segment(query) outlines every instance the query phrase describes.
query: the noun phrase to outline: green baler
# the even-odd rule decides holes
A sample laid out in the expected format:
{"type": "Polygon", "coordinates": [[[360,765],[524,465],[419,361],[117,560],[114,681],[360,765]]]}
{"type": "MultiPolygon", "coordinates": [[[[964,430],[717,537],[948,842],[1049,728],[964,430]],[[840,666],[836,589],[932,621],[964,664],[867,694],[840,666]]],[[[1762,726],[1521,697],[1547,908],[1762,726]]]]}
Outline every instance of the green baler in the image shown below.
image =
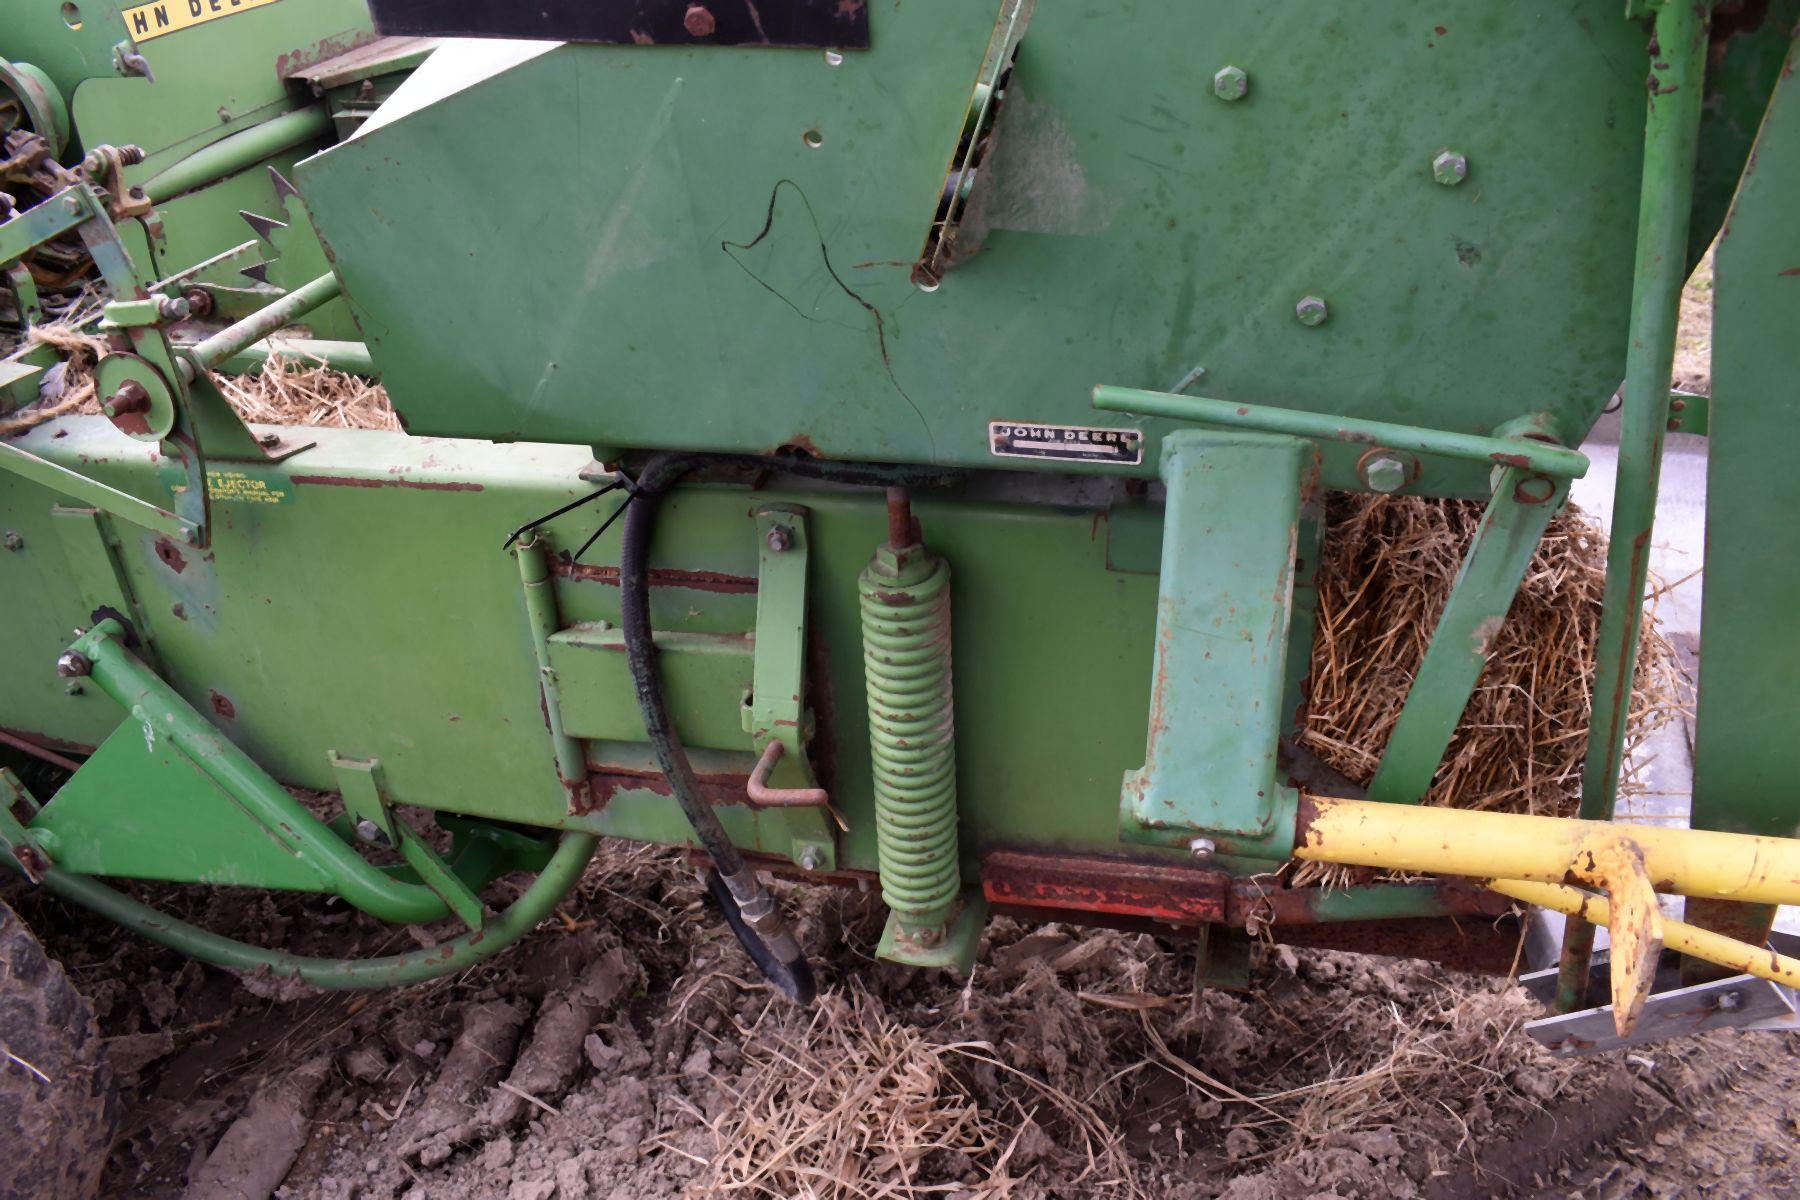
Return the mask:
{"type": "MultiPolygon", "coordinates": [[[[292,171],[323,250],[317,278],[200,342],[184,336],[101,194],[80,180],[0,228],[0,256],[74,232],[90,247],[111,292],[97,382],[111,418],[60,418],[0,446],[6,740],[74,770],[36,798],[15,773],[0,839],[26,877],[207,960],[335,987],[413,982],[498,953],[552,909],[604,835],[691,846],[745,947],[789,996],[811,994],[805,960],[764,877],[878,885],[892,913],[880,953],[896,962],[967,969],[989,911],[1203,934],[1218,977],[1247,930],[1507,970],[1520,898],[1612,925],[1610,1025],[1625,1037],[1648,1005],[1663,943],[1688,956],[1690,984],[1718,967],[1794,987],[1800,966],[1766,947],[1774,903],[1800,901],[1800,805],[1785,767],[1800,674],[1794,472],[1800,302],[1800,91],[1792,0],[1733,7],[1585,0],[1560,6],[1252,3],[782,3],[540,7],[370,0],[378,32],[450,40],[340,141],[292,171]],[[1623,378],[1624,417],[1582,822],[1419,807],[1546,523],[1589,464],[1578,447],[1623,378]],[[1483,500],[1487,512],[1367,796],[1298,776],[1287,752],[1305,696],[1324,496],[1341,489],[1483,500]],[[1611,825],[1664,432],[1705,428],[1714,443],[1693,832],[1611,825]],[[387,921],[462,920],[468,931],[428,951],[358,962],[305,959],[231,942],[164,917],[99,882],[105,876],[332,893],[387,921]],[[340,297],[408,432],[245,428],[208,371],[340,297]],[[1718,234],[1715,397],[1669,405],[1677,298],[1689,266],[1718,234]],[[1420,873],[1413,881],[1291,888],[1274,875],[1292,857],[1420,873]],[[485,884],[524,867],[539,880],[504,913],[484,906],[485,884]],[[328,819],[292,799],[290,786],[339,794],[328,819]],[[1658,914],[1656,892],[1689,895],[1688,924],[1658,914]],[[449,848],[399,810],[432,810],[449,848]]],[[[1571,921],[1559,1005],[1587,1008],[1589,924],[1571,921]]]]}

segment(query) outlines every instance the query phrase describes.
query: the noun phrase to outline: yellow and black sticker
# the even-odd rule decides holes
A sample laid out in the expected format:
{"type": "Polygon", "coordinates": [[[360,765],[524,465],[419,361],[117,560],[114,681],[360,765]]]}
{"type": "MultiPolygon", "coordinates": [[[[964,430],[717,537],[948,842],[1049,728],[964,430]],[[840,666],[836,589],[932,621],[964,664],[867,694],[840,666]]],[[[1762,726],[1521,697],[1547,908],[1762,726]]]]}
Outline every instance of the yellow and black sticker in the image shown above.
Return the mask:
{"type": "Polygon", "coordinates": [[[141,43],[164,35],[181,31],[197,25],[276,2],[276,0],[154,0],[122,10],[123,17],[134,42],[141,43]]]}

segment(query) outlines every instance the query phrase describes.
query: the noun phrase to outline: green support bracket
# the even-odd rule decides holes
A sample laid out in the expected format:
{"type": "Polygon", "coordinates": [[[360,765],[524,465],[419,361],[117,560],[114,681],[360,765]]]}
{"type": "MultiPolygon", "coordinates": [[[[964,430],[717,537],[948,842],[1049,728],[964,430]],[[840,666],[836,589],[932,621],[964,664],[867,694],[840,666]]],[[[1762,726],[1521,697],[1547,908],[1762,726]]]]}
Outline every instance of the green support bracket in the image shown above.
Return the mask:
{"type": "Polygon", "coordinates": [[[102,608],[110,608],[131,618],[139,642],[140,655],[154,668],[157,664],[152,635],[153,622],[147,621],[120,557],[119,545],[107,513],[94,507],[70,507],[58,505],[51,509],[52,522],[61,536],[62,547],[81,596],[84,613],[91,614],[102,608]]]}
{"type": "Polygon", "coordinates": [[[1667,431],[1702,436],[1709,435],[1711,399],[1705,395],[1677,390],[1671,393],[1667,431]]]}
{"type": "Polygon", "coordinates": [[[989,903],[980,888],[965,889],[960,898],[960,911],[941,940],[929,946],[910,939],[900,945],[900,923],[891,917],[886,923],[876,950],[876,959],[885,962],[897,962],[913,967],[947,969],[965,978],[972,971],[989,910],[989,903]]]}
{"type": "MultiPolygon", "coordinates": [[[[808,597],[807,580],[810,547],[807,524],[808,510],[800,505],[769,505],[755,511],[753,525],[760,550],[752,686],[742,721],[759,756],[772,740],[781,742],[785,749],[771,771],[768,786],[777,789],[811,789],[819,787],[806,752],[813,726],[805,702],[805,677],[808,597]]],[[[764,810],[786,822],[790,832],[790,858],[810,871],[836,868],[835,839],[828,810],[818,806],[764,810]]]]}
{"type": "Polygon", "coordinates": [[[1455,580],[1452,591],[1367,793],[1370,800],[1416,804],[1427,792],[1481,673],[1550,517],[1566,500],[1567,484],[1514,467],[1498,468],[1496,487],[1455,580]]]}
{"type": "Polygon", "coordinates": [[[1184,430],[1165,438],[1161,469],[1167,492],[1147,749],[1143,768],[1126,774],[1119,831],[1122,841],[1195,846],[1195,850],[1284,859],[1292,844],[1295,794],[1277,780],[1276,749],[1284,726],[1282,711],[1303,481],[1315,458],[1309,445],[1299,438],[1251,433],[1184,430]]]}
{"type": "Polygon", "coordinates": [[[418,876],[472,931],[482,929],[486,911],[478,895],[444,862],[435,849],[394,812],[386,796],[379,760],[347,759],[334,750],[327,754],[357,840],[395,848],[418,876]]]}

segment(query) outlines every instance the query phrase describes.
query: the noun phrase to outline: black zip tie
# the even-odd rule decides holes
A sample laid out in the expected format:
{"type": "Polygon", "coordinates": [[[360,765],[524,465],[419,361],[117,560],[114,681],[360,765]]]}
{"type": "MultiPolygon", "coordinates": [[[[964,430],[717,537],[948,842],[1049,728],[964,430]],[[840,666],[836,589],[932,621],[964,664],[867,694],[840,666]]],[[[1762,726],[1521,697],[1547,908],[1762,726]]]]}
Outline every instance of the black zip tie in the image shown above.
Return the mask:
{"type": "Polygon", "coordinates": [[[638,498],[637,493],[627,496],[572,556],[572,562],[579,563],[582,556],[618,519],[632,502],[638,498]]]}
{"type": "Polygon", "coordinates": [[[599,489],[536,518],[513,531],[503,544],[502,550],[509,549],[520,537],[547,522],[566,514],[626,485],[616,480],[599,489]]]}

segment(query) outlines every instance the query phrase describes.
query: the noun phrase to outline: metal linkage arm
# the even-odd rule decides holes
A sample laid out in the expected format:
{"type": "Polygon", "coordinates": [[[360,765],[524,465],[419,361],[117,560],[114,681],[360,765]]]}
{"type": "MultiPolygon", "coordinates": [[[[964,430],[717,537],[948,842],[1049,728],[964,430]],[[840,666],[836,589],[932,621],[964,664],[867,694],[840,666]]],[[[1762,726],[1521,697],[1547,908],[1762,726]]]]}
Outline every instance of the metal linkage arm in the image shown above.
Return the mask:
{"type": "Polygon", "coordinates": [[[276,301],[193,346],[190,352],[202,367],[212,368],[327,303],[341,294],[341,285],[335,275],[328,273],[290,292],[276,301]]]}
{"type": "Polygon", "coordinates": [[[1530,439],[1495,438],[1294,409],[1234,403],[1206,397],[1172,394],[1102,385],[1092,393],[1095,409],[1189,421],[1218,427],[1368,445],[1516,468],[1558,479],[1583,478],[1590,464],[1586,456],[1575,450],[1530,439]]]}

